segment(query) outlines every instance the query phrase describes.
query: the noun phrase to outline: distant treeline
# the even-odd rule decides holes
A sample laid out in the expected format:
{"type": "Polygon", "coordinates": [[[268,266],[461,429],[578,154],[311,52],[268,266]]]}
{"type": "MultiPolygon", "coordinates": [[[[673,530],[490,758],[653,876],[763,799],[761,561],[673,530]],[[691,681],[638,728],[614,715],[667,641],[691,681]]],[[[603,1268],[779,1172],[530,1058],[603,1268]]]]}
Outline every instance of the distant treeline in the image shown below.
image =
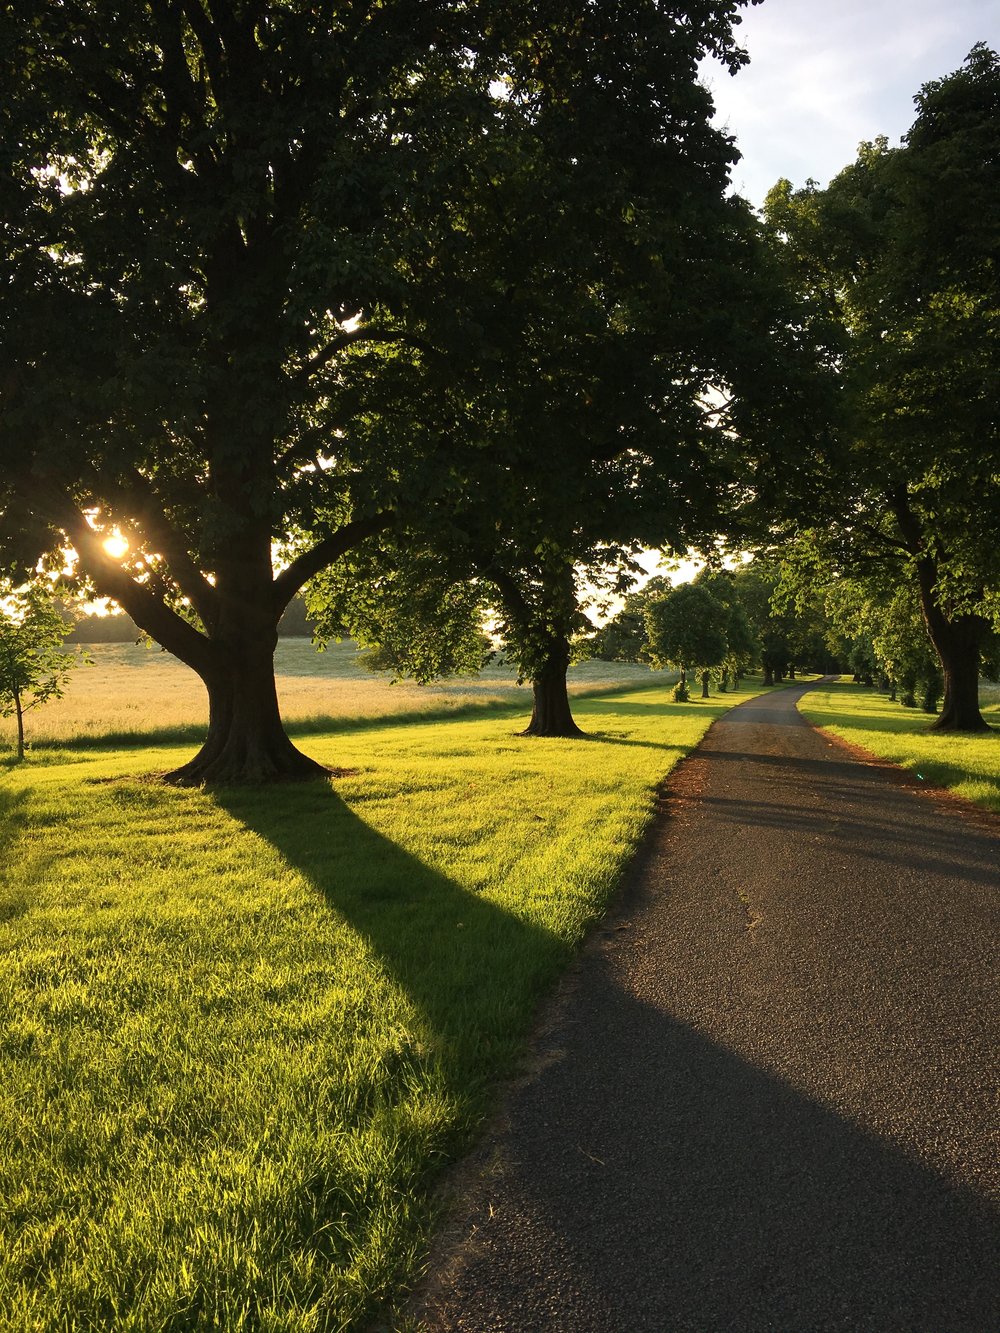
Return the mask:
{"type": "MultiPolygon", "coordinates": [[[[67,618],[75,621],[73,628],[67,637],[67,642],[87,644],[136,642],[141,636],[141,632],[130,616],[122,612],[103,615],[95,614],[76,616],[67,611],[67,618]]],[[[289,606],[278,626],[279,637],[312,637],[312,625],[307,616],[304,600],[296,597],[289,606]]]]}

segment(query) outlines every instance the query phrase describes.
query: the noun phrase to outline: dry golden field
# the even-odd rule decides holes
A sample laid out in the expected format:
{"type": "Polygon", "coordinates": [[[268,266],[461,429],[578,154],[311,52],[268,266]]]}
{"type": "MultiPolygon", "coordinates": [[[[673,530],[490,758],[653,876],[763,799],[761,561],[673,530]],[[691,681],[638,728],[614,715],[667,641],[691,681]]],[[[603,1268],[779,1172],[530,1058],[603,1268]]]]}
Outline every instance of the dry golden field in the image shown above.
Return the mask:
{"type": "MultiPolygon", "coordinates": [[[[84,647],[93,664],[74,670],[63,697],[29,713],[26,718],[27,743],[51,745],[83,740],[115,739],[207,725],[207,697],[197,675],[159,648],[128,644],[97,644],[84,647]]],[[[508,668],[491,666],[477,676],[424,686],[372,674],[358,663],[356,646],[345,641],[319,653],[308,639],[281,639],[276,654],[276,675],[283,716],[291,724],[323,718],[334,722],[445,710],[495,702],[521,703],[530,712],[530,688],[516,686],[514,674],[508,668]]],[[[604,686],[650,684],[655,680],[647,667],[587,661],[571,669],[571,691],[575,693],[604,686]]],[[[0,748],[13,746],[13,719],[0,719],[0,748]]]]}

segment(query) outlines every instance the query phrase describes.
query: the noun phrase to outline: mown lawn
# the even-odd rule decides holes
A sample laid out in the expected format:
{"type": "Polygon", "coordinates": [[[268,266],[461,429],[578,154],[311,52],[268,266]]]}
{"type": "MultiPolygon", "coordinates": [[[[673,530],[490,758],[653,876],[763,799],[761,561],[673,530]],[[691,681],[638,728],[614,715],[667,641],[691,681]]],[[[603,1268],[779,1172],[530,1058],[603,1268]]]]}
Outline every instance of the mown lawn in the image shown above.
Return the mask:
{"type": "Polygon", "coordinates": [[[905,708],[868,687],[842,682],[808,691],[799,702],[799,708],[810,722],[911,772],[927,783],[948,789],[988,809],[1000,812],[1000,690],[986,685],[981,692],[982,711],[992,730],[980,735],[940,734],[928,731],[933,719],[919,710],[905,708]]]}
{"type": "Polygon", "coordinates": [[[650,816],[654,786],[736,696],[674,705],[666,687],[577,701],[576,713],[591,739],[546,742],[518,737],[519,710],[456,721],[382,725],[311,736],[303,748],[346,773],[334,781],[263,790],[176,790],[147,779],[189,753],[175,748],[57,751],[7,771],[0,784],[4,852],[0,877],[0,1325],[6,1330],[360,1330],[419,1269],[433,1217],[433,1185],[440,1168],[467,1144],[497,1080],[516,1056],[539,999],[605,905],[650,816]]]}

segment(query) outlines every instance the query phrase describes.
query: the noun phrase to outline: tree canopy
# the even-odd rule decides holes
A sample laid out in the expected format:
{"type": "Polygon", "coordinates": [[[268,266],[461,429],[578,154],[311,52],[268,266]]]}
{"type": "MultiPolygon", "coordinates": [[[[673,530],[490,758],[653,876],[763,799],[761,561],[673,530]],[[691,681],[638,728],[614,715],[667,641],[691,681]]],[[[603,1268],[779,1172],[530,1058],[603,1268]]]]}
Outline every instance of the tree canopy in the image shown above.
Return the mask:
{"type": "Polygon", "coordinates": [[[703,586],[689,582],[674,588],[667,594],[650,602],[645,611],[650,658],[655,666],[675,665],[681,670],[678,698],[685,697],[687,671],[695,667],[708,668],[720,666],[725,658],[728,646],[726,636],[727,608],[703,586]]]}
{"type": "Polygon", "coordinates": [[[857,160],[823,190],[812,184],[796,191],[784,180],[769,194],[766,211],[773,233],[793,265],[815,334],[825,338],[846,399],[835,446],[815,453],[785,488],[784,507],[806,527],[823,524],[826,549],[838,544],[844,570],[873,562],[892,563],[919,588],[923,616],[945,672],[945,697],[939,728],[981,729],[976,693],[981,650],[1000,576],[1000,435],[994,386],[998,376],[1000,294],[995,245],[1000,223],[1000,59],[983,45],[975,47],[960,71],[924,87],[916,99],[917,117],[902,145],[891,149],[884,139],[862,146],[857,160]]]}
{"type": "MultiPolygon", "coordinates": [[[[713,54],[734,72],[746,58],[733,39],[741,0],[663,8],[653,0],[525,6],[432,0],[314,5],[301,0],[150,0],[123,8],[107,0],[27,1],[5,12],[0,41],[4,277],[0,504],[4,545],[26,561],[71,545],[82,577],[203,677],[211,700],[208,742],[178,779],[263,780],[318,771],[286,740],[275,702],[271,661],[277,617],[300,586],[360,541],[416,515],[454,514],[502,472],[536,467],[540,444],[549,469],[575,453],[613,468],[655,419],[684,409],[696,432],[697,389],[709,373],[683,337],[661,343],[658,394],[637,393],[639,418],[591,430],[586,409],[656,363],[629,355],[671,328],[661,301],[714,273],[712,253],[727,255],[724,191],[733,144],[710,124],[711,99],[697,79],[698,60],[713,54]],[[124,559],[109,556],[103,540],[118,528],[130,541],[124,559]],[[672,402],[673,371],[689,364],[695,375],[672,402]],[[615,360],[606,333],[623,325],[615,360]],[[633,297],[648,283],[649,308],[633,297]]],[[[683,448],[672,484],[684,488],[683,448]]]]}
{"type": "Polygon", "coordinates": [[[24,758],[25,744],[24,713],[53,698],[60,697],[71,670],[83,659],[76,653],[61,651],[70,628],[53,599],[51,587],[38,580],[16,586],[8,580],[0,580],[0,715],[16,717],[16,754],[19,761],[24,758]]]}

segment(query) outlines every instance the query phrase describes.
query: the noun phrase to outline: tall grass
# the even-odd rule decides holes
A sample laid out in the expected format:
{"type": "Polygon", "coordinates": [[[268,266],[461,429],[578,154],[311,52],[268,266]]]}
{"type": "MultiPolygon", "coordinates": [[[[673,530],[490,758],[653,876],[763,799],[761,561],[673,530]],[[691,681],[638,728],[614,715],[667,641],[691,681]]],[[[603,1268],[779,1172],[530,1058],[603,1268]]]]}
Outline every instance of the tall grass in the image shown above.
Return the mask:
{"type": "Polygon", "coordinates": [[[579,700],[577,712],[591,739],[549,742],[515,736],[509,716],[374,727],[311,737],[307,747],[319,760],[349,771],[338,780],[270,790],[175,790],[147,779],[182,759],[183,750],[150,748],[16,767],[0,782],[5,850],[0,878],[0,1325],[6,1330],[360,1330],[418,1272],[433,1218],[432,1187],[441,1166],[463,1148],[488,1103],[490,1088],[515,1057],[538,1000],[607,901],[648,820],[655,785],[725,707],[725,702],[670,704],[666,690],[579,700]]]}
{"type": "Polygon", "coordinates": [[[1000,812],[1000,689],[986,685],[981,690],[982,713],[992,728],[988,733],[970,735],[929,732],[932,720],[927,714],[901,706],[867,687],[841,682],[806,693],[797,705],[810,722],[915,774],[918,780],[949,790],[988,809],[1000,812]]]}
{"type": "MultiPolygon", "coordinates": [[[[72,673],[65,696],[28,715],[28,743],[36,748],[81,744],[133,744],[145,738],[194,743],[203,735],[208,715],[207,697],[198,676],[176,659],[158,649],[130,644],[95,644],[86,649],[93,663],[72,673]]],[[[281,639],[275,657],[277,687],[283,715],[292,734],[307,734],[340,725],[398,716],[438,715],[508,705],[531,711],[531,690],[517,685],[513,671],[502,666],[490,666],[477,676],[421,686],[370,673],[359,661],[356,647],[348,642],[333,644],[322,654],[306,639],[281,639]]],[[[655,685],[659,677],[646,667],[588,661],[570,669],[570,693],[626,686],[655,685]]],[[[0,718],[0,748],[12,748],[15,734],[12,721],[0,718]]]]}

